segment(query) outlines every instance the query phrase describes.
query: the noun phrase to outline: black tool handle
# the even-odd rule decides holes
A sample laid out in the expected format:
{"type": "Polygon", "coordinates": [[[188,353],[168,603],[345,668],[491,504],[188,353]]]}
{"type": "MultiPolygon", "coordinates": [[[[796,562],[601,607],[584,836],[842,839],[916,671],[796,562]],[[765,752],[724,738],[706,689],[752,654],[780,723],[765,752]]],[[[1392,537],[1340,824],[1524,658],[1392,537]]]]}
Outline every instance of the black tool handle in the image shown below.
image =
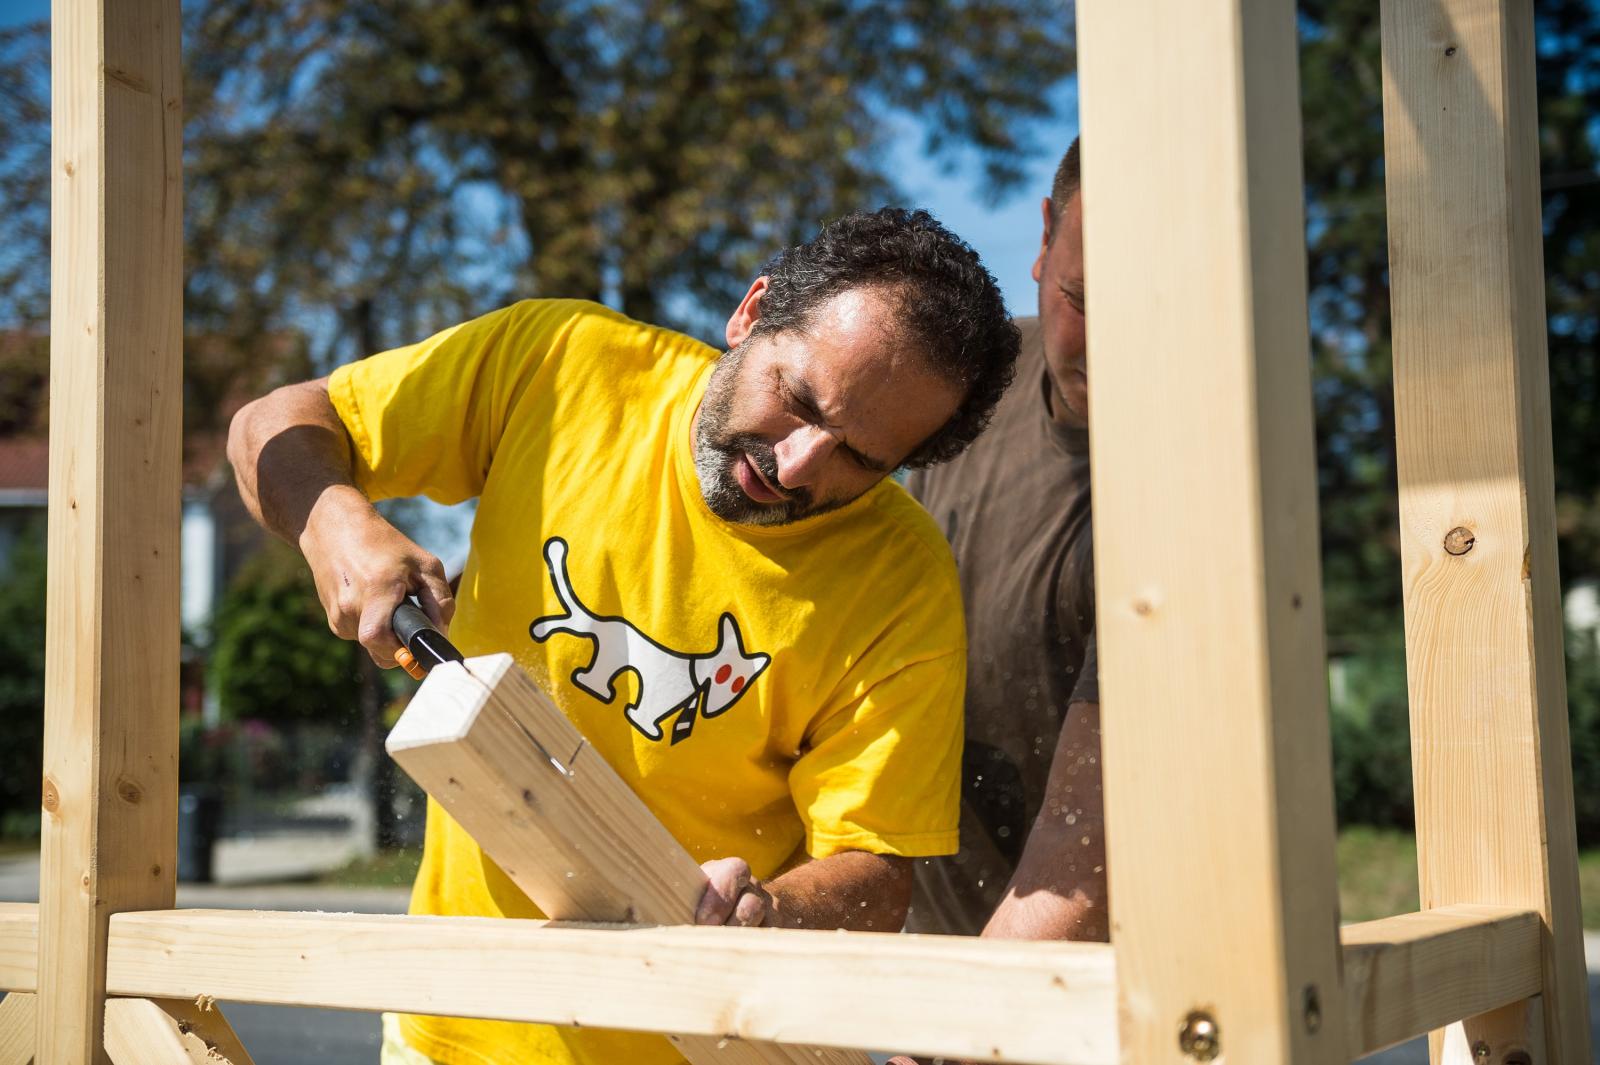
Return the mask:
{"type": "Polygon", "coordinates": [[[425,672],[444,662],[463,662],[463,655],[433,624],[414,600],[407,598],[397,606],[392,616],[391,625],[399,641],[425,672]]]}

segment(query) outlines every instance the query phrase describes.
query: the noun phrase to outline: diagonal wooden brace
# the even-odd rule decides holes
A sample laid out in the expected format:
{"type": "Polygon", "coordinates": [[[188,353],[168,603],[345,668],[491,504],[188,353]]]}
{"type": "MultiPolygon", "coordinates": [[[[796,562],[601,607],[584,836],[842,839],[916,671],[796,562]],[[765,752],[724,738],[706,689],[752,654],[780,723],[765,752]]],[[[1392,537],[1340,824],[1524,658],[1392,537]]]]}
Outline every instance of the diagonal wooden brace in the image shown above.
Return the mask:
{"type": "Polygon", "coordinates": [[[106,1003],[105,1022],[105,1048],[114,1065],[252,1065],[252,1061],[221,1012],[210,1001],[134,998],[109,998],[106,1003]]]}
{"type": "MultiPolygon", "coordinates": [[[[465,828],[522,891],[554,919],[678,925],[690,924],[707,880],[695,861],[542,691],[504,653],[435,668],[386,741],[392,757],[465,828]]],[[[860,1052],[738,1040],[736,1017],[729,1017],[729,1039],[672,1036],[676,1047],[695,1065],[868,1065],[868,1056],[860,1052]]]]}

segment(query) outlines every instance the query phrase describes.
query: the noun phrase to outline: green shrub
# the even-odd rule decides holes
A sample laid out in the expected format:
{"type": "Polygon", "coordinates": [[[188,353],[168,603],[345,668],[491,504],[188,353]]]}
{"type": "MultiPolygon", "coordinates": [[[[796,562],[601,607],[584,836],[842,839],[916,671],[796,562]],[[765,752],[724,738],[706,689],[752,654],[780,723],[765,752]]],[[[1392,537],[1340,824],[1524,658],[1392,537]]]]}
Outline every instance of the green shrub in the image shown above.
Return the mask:
{"type": "Polygon", "coordinates": [[[217,694],[223,718],[236,723],[252,719],[279,724],[297,721],[330,723],[356,720],[360,686],[359,647],[330,633],[310,572],[302,558],[286,545],[274,541],[244,565],[223,596],[213,624],[214,640],[209,664],[211,685],[217,694]]]}
{"type": "Polygon", "coordinates": [[[1567,662],[1569,721],[1573,763],[1573,780],[1578,840],[1582,846],[1600,845],[1600,648],[1594,632],[1569,632],[1567,662]]]}
{"type": "Polygon", "coordinates": [[[1335,665],[1345,678],[1332,705],[1331,729],[1334,760],[1334,788],[1339,825],[1361,824],[1382,827],[1412,828],[1414,821],[1407,695],[1403,644],[1397,636],[1371,642],[1335,665]]]}

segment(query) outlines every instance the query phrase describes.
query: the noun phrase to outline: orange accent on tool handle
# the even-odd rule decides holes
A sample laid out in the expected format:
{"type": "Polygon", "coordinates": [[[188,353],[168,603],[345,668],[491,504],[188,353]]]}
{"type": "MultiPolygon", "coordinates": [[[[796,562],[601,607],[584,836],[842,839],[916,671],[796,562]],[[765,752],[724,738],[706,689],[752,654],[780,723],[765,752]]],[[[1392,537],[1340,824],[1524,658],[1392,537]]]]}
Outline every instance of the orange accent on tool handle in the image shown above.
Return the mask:
{"type": "Polygon", "coordinates": [[[426,677],[426,671],[409,650],[402,646],[395,653],[395,660],[413,679],[422,680],[426,677]]]}

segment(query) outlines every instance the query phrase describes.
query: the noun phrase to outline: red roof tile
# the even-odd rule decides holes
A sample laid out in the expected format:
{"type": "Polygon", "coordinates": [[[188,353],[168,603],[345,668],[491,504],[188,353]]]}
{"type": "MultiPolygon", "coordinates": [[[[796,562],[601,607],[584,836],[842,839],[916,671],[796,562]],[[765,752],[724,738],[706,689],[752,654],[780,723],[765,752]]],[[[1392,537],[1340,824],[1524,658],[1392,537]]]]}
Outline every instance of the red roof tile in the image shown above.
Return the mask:
{"type": "Polygon", "coordinates": [[[48,486],[48,444],[45,437],[27,437],[0,438],[0,490],[32,489],[43,490],[48,486]]]}

